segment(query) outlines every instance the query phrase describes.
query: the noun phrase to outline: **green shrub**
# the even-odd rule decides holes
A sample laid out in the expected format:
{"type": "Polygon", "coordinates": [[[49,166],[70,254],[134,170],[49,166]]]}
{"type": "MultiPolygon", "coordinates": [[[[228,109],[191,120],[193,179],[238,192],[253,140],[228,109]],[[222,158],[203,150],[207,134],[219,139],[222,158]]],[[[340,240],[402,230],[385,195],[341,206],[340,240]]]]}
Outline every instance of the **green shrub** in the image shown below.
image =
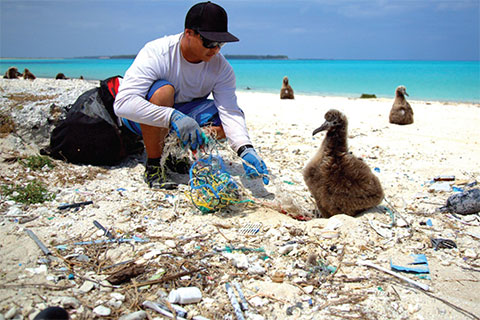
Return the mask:
{"type": "Polygon", "coordinates": [[[359,97],[362,99],[364,99],[377,98],[375,94],[368,94],[364,93],[359,97]]]}
{"type": "Polygon", "coordinates": [[[26,204],[42,203],[48,201],[55,199],[55,194],[49,193],[45,186],[41,182],[34,180],[24,187],[16,185],[1,185],[1,194],[16,202],[26,204]]]}
{"type": "Polygon", "coordinates": [[[24,166],[29,168],[33,170],[38,170],[44,167],[44,166],[48,166],[48,167],[53,169],[54,165],[51,159],[46,156],[37,155],[33,156],[30,156],[23,160],[18,161],[24,166]]]}

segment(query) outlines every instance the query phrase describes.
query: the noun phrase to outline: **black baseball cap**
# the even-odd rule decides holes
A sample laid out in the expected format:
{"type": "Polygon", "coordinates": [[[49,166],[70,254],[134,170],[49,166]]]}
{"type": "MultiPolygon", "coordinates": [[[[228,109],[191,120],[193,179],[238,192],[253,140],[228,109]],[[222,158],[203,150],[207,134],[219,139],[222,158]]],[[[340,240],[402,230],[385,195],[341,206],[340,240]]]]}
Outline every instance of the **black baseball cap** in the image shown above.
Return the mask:
{"type": "Polygon", "coordinates": [[[225,42],[235,42],[240,40],[236,37],[228,32],[228,20],[226,11],[220,6],[209,1],[196,4],[192,7],[191,7],[186,16],[185,23],[185,29],[192,29],[196,31],[205,38],[212,41],[225,42]]]}

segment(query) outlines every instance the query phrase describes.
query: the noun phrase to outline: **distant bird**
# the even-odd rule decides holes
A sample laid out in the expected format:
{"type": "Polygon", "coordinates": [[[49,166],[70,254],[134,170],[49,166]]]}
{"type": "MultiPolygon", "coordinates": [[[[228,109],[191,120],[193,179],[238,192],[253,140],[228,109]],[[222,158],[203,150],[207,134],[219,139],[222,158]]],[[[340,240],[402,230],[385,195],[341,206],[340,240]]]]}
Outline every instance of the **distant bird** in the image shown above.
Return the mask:
{"type": "Polygon", "coordinates": [[[26,68],[24,69],[23,78],[25,79],[32,80],[36,79],[35,75],[29,71],[30,70],[26,68]]]}
{"type": "Polygon", "coordinates": [[[327,218],[339,214],[345,214],[351,216],[378,205],[384,198],[383,190],[379,180],[371,171],[366,163],[349,152],[347,142],[347,128],[348,122],[346,116],[337,110],[331,109],[325,115],[325,122],[318,128],[313,131],[313,136],[319,132],[327,130],[326,136],[318,152],[306,166],[303,172],[304,180],[316,203],[322,217],[327,218]]]}
{"type": "Polygon", "coordinates": [[[286,75],[283,79],[283,82],[282,87],[280,93],[280,99],[294,99],[294,93],[292,88],[289,84],[289,81],[287,76],[286,75]]]}
{"type": "Polygon", "coordinates": [[[397,86],[395,93],[396,96],[392,107],[390,113],[389,118],[389,122],[393,124],[397,124],[402,125],[411,124],[414,122],[413,115],[413,110],[408,102],[405,97],[405,95],[408,96],[405,86],[397,86]]]}
{"type": "Polygon", "coordinates": [[[20,77],[21,75],[16,67],[10,67],[5,73],[3,78],[8,79],[18,79],[19,75],[20,77]]]}
{"type": "Polygon", "coordinates": [[[56,79],[62,79],[60,80],[68,79],[63,73],[58,73],[55,78],[56,79]]]}

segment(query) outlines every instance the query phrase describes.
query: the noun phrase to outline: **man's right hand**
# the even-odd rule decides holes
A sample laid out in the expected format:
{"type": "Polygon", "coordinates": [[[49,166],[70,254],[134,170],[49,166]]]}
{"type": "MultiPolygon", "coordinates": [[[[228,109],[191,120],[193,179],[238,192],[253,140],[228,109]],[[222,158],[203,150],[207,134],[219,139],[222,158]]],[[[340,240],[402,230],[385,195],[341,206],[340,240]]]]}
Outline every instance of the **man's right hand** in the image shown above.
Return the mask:
{"type": "Polygon", "coordinates": [[[172,127],[181,141],[184,147],[190,144],[190,149],[195,150],[207,142],[207,138],[196,121],[192,118],[188,116],[177,110],[174,110],[171,116],[170,121],[172,127]]]}

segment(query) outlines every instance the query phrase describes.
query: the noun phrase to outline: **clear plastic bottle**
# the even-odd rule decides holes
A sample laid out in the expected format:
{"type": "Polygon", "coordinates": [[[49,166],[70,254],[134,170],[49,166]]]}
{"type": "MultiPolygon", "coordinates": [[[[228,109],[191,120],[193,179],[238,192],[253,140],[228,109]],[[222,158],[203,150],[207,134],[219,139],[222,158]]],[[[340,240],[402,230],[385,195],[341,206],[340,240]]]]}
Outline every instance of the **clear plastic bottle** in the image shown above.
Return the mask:
{"type": "Polygon", "coordinates": [[[195,287],[182,287],[171,291],[168,297],[168,301],[171,303],[185,304],[196,303],[200,301],[202,297],[202,294],[199,288],[195,287]]]}

